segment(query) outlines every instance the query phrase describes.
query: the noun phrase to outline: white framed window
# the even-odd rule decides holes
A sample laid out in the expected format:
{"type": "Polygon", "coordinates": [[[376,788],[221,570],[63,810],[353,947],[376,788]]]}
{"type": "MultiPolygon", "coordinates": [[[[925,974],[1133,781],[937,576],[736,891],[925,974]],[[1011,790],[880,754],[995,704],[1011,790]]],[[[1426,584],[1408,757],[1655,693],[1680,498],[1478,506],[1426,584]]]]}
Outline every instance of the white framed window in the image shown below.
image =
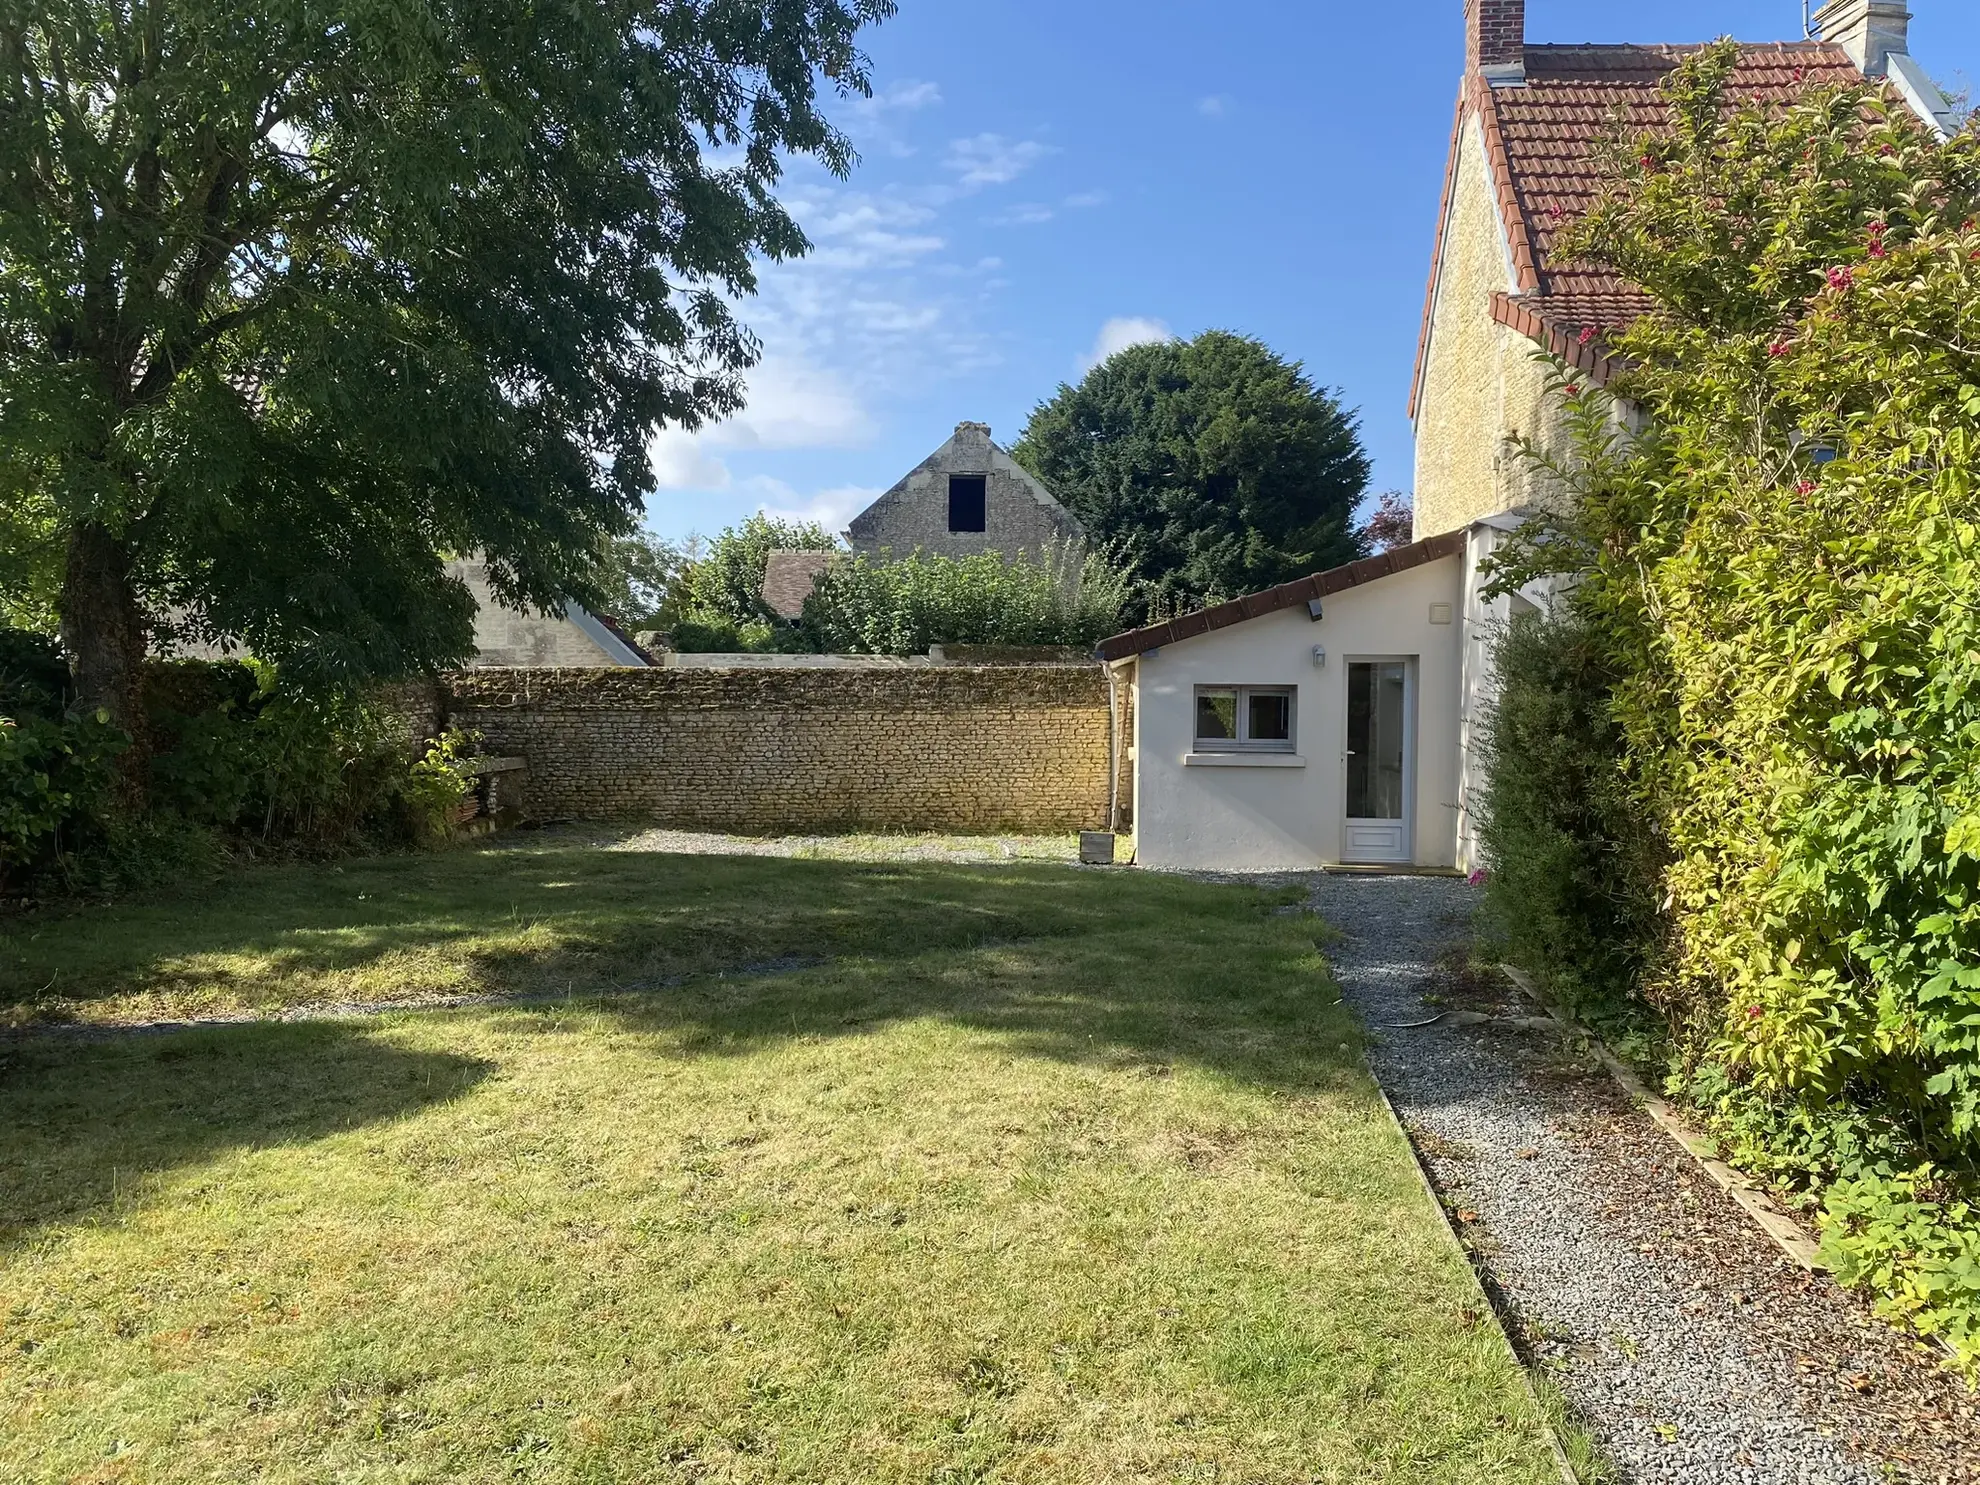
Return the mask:
{"type": "Polygon", "coordinates": [[[1198,686],[1195,692],[1195,751],[1200,754],[1241,752],[1294,753],[1296,733],[1296,687],[1198,686]]]}

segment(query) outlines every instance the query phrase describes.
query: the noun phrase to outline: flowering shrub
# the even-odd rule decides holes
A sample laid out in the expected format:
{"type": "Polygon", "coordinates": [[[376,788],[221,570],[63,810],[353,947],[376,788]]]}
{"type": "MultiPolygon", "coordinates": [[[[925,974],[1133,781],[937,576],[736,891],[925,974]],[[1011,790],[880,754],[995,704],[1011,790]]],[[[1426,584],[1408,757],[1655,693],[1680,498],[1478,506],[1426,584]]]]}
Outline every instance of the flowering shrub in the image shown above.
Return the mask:
{"type": "Polygon", "coordinates": [[[1580,494],[1571,515],[1513,554],[1502,582],[1543,569],[1574,571],[1573,612],[1599,653],[1630,797],[1662,844],[1661,921],[1645,933],[1641,990],[1667,1013],[1681,1053],[1676,1083],[1701,1103],[1746,1163],[1802,1185],[1824,1211],[1825,1244],[1842,1275],[1875,1288],[1887,1307],[1980,1355],[1974,1192],[1980,1192],[1980,604],[1980,135],[1940,141],[1866,88],[1824,91],[1774,113],[1729,110],[1723,94],[1731,54],[1722,47],[1682,67],[1669,85],[1673,127],[1608,149],[1609,188],[1564,247],[1649,289],[1662,308],[1612,340],[1632,370],[1614,388],[1648,413],[1654,431],[1630,442],[1615,431],[1610,394],[1560,373],[1577,454],[1545,465],[1580,494]]]}

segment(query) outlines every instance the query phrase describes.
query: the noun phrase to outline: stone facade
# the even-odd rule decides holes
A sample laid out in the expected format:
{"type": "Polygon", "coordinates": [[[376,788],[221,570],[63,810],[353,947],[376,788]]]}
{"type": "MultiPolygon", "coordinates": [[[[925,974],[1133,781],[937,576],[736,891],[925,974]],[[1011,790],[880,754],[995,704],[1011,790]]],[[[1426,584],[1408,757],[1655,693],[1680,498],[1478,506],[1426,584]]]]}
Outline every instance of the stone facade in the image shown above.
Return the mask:
{"type": "Polygon", "coordinates": [[[956,558],[995,550],[1009,556],[1024,551],[1036,556],[1048,547],[1063,547],[1083,541],[1084,529],[1040,481],[1017,465],[992,439],[988,425],[966,421],[958,426],[952,438],[852,521],[846,534],[855,552],[904,558],[917,550],[956,558]],[[952,529],[952,483],[956,480],[983,480],[981,531],[952,529]]]}
{"type": "Polygon", "coordinates": [[[1525,335],[1493,320],[1492,294],[1517,289],[1478,119],[1471,115],[1460,131],[1417,412],[1414,535],[1418,540],[1462,529],[1485,516],[1559,500],[1563,492],[1532,469],[1514,443],[1522,435],[1557,450],[1565,443],[1561,419],[1545,388],[1550,369],[1536,359],[1541,349],[1525,335]]]}
{"type": "Polygon", "coordinates": [[[482,733],[486,752],[527,758],[531,813],[538,817],[637,818],[679,827],[757,833],[826,831],[849,828],[962,831],[1067,831],[1105,827],[1109,800],[1109,709],[1104,672],[1088,665],[846,669],[478,669],[447,678],[449,722],[482,733]]]}

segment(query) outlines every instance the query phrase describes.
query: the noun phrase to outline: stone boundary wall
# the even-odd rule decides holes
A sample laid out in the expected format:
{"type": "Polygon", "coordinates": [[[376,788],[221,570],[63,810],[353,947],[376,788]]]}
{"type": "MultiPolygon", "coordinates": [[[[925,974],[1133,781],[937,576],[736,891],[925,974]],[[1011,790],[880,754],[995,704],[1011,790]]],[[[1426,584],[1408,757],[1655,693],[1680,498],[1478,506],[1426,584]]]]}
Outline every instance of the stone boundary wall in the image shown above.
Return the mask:
{"type": "Polygon", "coordinates": [[[1064,831],[1105,828],[1109,800],[1108,681],[1098,664],[821,670],[703,669],[477,669],[446,676],[448,723],[481,732],[488,753],[520,755],[529,761],[529,812],[537,817],[637,818],[677,827],[752,833],[807,832],[852,828],[957,831],[1064,831]]]}

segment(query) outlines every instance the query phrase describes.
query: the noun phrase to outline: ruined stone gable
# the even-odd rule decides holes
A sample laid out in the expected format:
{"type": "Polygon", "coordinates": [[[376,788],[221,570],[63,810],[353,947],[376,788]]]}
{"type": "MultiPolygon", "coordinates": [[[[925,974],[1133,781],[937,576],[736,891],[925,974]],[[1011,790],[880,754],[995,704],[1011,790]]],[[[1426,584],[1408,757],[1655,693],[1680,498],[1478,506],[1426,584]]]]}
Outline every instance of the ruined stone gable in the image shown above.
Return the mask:
{"type": "Polygon", "coordinates": [[[856,553],[904,558],[917,550],[956,558],[992,551],[1014,556],[1021,551],[1037,556],[1050,547],[1062,548],[1083,541],[1084,529],[1040,481],[1017,465],[992,439],[988,425],[964,421],[949,440],[852,521],[847,534],[856,553]]]}

